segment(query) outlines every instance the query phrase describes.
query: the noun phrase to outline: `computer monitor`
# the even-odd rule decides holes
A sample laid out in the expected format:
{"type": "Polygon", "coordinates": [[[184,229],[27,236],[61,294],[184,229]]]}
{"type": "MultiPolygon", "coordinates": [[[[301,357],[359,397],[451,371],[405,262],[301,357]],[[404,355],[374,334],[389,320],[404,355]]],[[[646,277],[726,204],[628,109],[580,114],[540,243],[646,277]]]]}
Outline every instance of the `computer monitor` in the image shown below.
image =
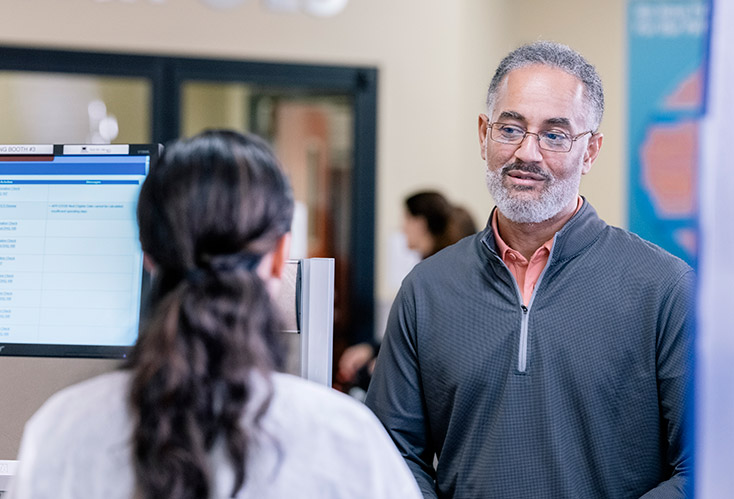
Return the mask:
{"type": "Polygon", "coordinates": [[[0,356],[32,356],[124,358],[137,339],[144,275],[135,212],[140,187],[160,151],[160,145],[0,145],[0,356]]]}

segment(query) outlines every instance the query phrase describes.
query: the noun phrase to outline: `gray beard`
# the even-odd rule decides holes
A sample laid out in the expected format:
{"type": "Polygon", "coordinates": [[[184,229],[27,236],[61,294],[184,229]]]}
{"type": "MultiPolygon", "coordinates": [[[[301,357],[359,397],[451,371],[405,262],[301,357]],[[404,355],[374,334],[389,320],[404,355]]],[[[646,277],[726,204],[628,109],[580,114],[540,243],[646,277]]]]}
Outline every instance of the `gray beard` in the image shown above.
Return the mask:
{"type": "Polygon", "coordinates": [[[486,169],[486,183],[489,191],[501,213],[510,220],[516,223],[540,223],[550,219],[559,213],[578,196],[580,176],[573,175],[561,180],[556,179],[553,175],[532,164],[511,163],[498,170],[486,169]],[[515,187],[509,188],[504,184],[504,180],[510,170],[516,170],[541,175],[546,178],[546,183],[538,198],[531,198],[520,194],[527,189],[515,187]]]}

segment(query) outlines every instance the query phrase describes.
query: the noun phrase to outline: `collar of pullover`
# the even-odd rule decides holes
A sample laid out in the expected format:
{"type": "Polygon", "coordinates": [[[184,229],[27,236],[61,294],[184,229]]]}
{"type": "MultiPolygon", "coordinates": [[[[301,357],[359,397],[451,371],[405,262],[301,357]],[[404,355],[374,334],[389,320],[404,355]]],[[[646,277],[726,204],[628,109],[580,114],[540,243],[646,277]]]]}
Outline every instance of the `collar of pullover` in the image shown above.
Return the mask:
{"type": "MultiPolygon", "coordinates": [[[[584,197],[584,203],[577,213],[556,233],[553,239],[553,247],[551,253],[551,258],[554,262],[567,260],[576,255],[595,241],[607,226],[605,222],[599,218],[595,210],[584,197]]],[[[499,257],[497,246],[491,225],[492,216],[497,208],[495,207],[490,215],[487,225],[481,234],[481,241],[490,251],[499,257]]]]}

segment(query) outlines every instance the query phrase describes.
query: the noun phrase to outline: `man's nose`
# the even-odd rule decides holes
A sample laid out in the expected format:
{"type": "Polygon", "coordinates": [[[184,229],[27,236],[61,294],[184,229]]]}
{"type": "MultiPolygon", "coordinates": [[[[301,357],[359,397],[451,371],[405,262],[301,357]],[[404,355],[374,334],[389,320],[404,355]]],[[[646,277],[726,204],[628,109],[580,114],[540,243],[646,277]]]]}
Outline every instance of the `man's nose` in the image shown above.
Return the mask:
{"type": "Polygon", "coordinates": [[[543,158],[539,144],[539,137],[533,133],[527,133],[520,144],[518,146],[514,154],[516,158],[524,162],[529,163],[541,161],[543,158]]]}

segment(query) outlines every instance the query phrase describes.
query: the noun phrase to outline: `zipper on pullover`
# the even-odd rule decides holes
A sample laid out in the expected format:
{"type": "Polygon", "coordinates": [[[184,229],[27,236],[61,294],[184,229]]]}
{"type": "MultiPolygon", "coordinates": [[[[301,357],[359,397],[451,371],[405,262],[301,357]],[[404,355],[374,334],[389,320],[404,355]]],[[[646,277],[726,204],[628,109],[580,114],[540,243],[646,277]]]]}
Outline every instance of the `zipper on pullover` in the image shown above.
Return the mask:
{"type": "MultiPolygon", "coordinates": [[[[527,368],[527,356],[529,329],[529,313],[535,294],[534,290],[528,307],[524,305],[522,294],[518,283],[511,271],[499,255],[493,252],[495,257],[499,262],[507,271],[514,286],[517,298],[521,308],[522,312],[520,327],[520,333],[518,347],[518,355],[517,370],[521,373],[525,373],[527,368]]],[[[545,268],[538,280],[538,284],[545,272],[545,268]]]]}
{"type": "Polygon", "coordinates": [[[518,354],[518,363],[517,367],[519,372],[523,373],[526,372],[527,364],[528,334],[529,310],[525,305],[521,305],[522,314],[518,354]]]}
{"type": "Polygon", "coordinates": [[[507,271],[514,286],[520,305],[522,311],[518,349],[518,359],[517,366],[518,372],[523,373],[527,372],[529,329],[529,313],[535,298],[536,292],[545,275],[554,253],[557,233],[553,236],[553,243],[545,266],[537,280],[528,305],[525,306],[520,288],[514,275],[510,270],[501,257],[484,240],[483,242],[493,255],[507,271]]]}

